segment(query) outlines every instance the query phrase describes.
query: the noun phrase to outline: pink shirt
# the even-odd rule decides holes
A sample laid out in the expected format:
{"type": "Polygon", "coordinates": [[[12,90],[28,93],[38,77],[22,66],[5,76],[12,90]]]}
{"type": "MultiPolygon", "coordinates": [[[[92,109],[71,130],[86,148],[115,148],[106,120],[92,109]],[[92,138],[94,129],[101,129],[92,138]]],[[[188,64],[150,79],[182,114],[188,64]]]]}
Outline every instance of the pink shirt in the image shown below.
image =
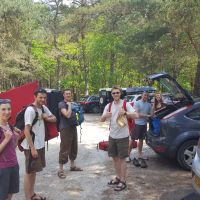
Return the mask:
{"type": "MultiPolygon", "coordinates": [[[[9,142],[4,149],[0,154],[0,168],[4,168],[16,166],[18,163],[16,153],[16,148],[17,136],[13,133],[11,140],[9,142]]],[[[4,137],[3,131],[0,127],[0,143],[2,143],[2,140],[3,142],[5,135],[4,137]]]]}

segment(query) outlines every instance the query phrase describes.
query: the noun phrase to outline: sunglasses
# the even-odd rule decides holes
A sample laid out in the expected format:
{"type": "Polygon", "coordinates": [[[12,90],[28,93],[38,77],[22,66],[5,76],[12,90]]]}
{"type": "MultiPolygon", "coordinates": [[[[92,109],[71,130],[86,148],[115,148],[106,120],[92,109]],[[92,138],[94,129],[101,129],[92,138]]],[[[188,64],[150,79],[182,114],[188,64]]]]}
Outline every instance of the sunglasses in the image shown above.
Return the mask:
{"type": "Polygon", "coordinates": [[[114,92],[111,94],[115,95],[116,94],[120,94],[120,92],[114,92]]]}
{"type": "Polygon", "coordinates": [[[0,104],[8,104],[9,103],[10,105],[11,101],[10,99],[0,99],[0,104]]]}

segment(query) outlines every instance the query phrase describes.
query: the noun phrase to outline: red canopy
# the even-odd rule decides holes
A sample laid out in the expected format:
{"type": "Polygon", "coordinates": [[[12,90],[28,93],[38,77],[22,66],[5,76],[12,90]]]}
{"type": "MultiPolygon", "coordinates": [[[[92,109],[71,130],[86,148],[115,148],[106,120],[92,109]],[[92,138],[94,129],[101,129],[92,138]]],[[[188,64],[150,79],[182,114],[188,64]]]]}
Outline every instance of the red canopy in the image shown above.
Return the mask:
{"type": "Polygon", "coordinates": [[[35,82],[28,83],[24,85],[17,87],[14,88],[5,92],[1,93],[0,94],[0,98],[6,99],[10,99],[11,100],[12,112],[10,122],[13,125],[15,122],[15,117],[18,112],[22,109],[22,107],[32,103],[34,100],[34,92],[38,85],[37,81],[33,81],[35,82]]]}

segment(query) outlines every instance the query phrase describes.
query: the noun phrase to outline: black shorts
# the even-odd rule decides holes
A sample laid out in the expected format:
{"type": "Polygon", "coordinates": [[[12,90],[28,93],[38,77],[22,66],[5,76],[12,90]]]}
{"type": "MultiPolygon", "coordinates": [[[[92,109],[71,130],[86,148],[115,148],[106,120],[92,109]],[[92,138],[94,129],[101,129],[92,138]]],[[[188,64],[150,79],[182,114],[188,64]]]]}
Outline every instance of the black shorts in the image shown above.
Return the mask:
{"type": "Polygon", "coordinates": [[[139,140],[144,140],[147,132],[147,125],[137,125],[137,123],[132,131],[131,136],[132,141],[133,140],[136,140],[141,139],[139,140]]]}
{"type": "Polygon", "coordinates": [[[19,166],[17,165],[12,167],[6,168],[4,168],[0,169],[0,200],[4,200],[8,198],[8,194],[12,194],[20,192],[19,191],[19,166]]]}

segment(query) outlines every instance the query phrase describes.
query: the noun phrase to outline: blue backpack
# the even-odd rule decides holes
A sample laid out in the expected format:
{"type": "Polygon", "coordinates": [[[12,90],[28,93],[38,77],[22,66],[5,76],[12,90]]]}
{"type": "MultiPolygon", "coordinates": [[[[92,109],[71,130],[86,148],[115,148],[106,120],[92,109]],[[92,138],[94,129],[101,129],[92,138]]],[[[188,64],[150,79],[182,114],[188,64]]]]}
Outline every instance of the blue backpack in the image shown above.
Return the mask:
{"type": "Polygon", "coordinates": [[[82,106],[81,106],[77,103],[73,102],[72,105],[72,113],[76,114],[75,115],[77,124],[76,123],[77,126],[81,125],[84,120],[84,114],[82,106]]]}
{"type": "Polygon", "coordinates": [[[155,118],[152,119],[153,131],[153,132],[155,136],[159,136],[160,134],[160,119],[155,117],[155,118]]]}

